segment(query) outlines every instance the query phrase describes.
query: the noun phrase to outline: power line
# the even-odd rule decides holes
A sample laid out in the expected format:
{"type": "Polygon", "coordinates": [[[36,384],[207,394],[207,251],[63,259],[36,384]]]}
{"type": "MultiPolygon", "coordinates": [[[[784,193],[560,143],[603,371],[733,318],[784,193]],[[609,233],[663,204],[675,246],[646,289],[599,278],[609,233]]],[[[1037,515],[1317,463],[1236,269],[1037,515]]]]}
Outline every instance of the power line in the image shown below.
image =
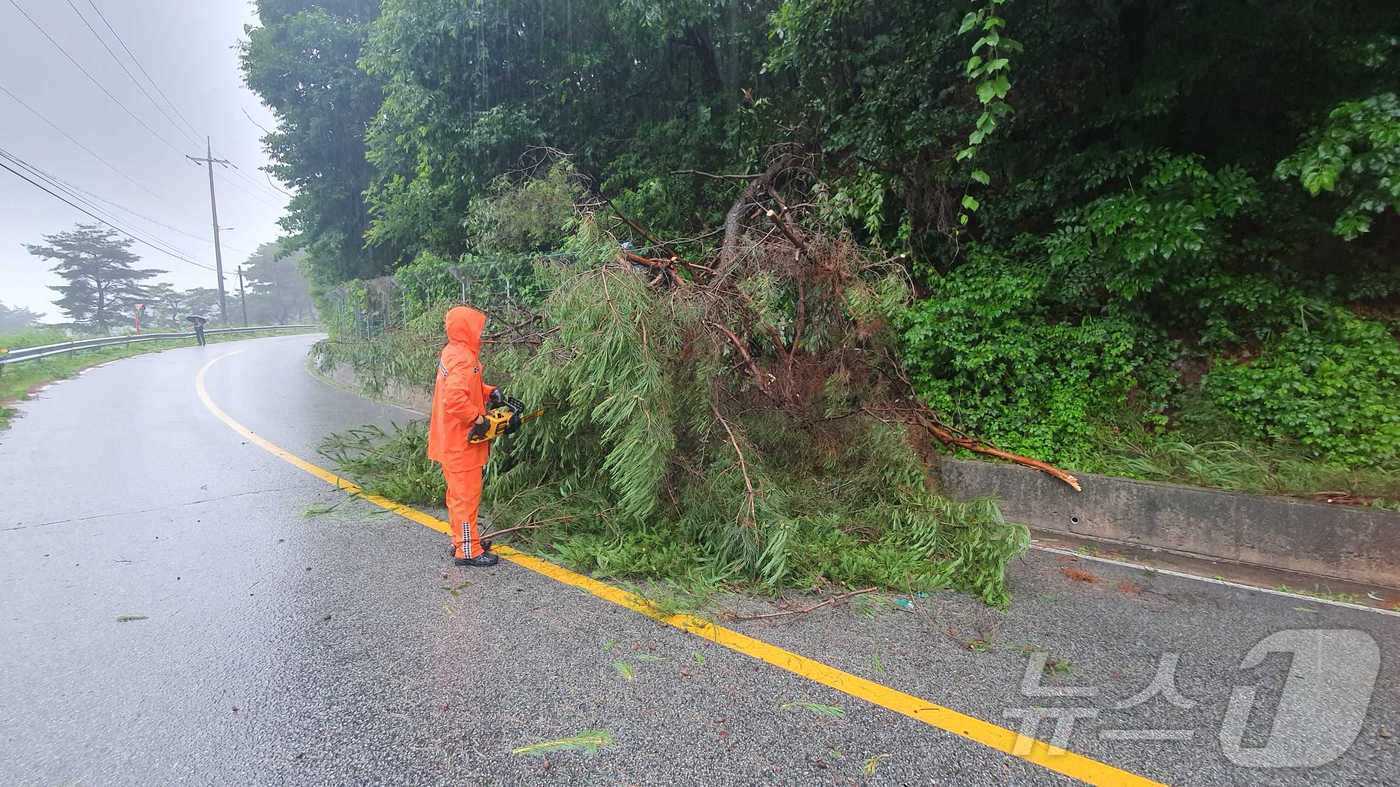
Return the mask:
{"type": "MultiPolygon", "coordinates": [[[[163,205],[170,207],[165,198],[111,163],[104,157],[94,151],[1,84],[0,92],[7,96],[26,109],[77,147],[121,177],[157,200],[163,205]]],[[[156,225],[212,246],[212,240],[167,224],[75,185],[40,169],[45,177],[64,185],[91,198],[110,205],[126,213],[156,225]]],[[[253,254],[244,248],[230,246],[229,248],[241,254],[253,254]]]]}
{"type": "MultiPolygon", "coordinates": [[[[210,271],[214,269],[175,252],[170,251],[140,237],[73,202],[3,162],[0,162],[0,167],[6,170],[32,185],[64,203],[120,233],[159,252],[179,261],[210,271]]],[[[6,154],[7,159],[16,160],[6,154]]]]}
{"type": "Polygon", "coordinates": [[[33,114],[68,140],[108,168],[166,205],[164,197],[141,183],[111,163],[105,158],[88,147],[50,119],[0,84],[0,91],[33,114]]]}
{"type": "MultiPolygon", "coordinates": [[[[115,222],[116,218],[110,211],[96,205],[79,190],[35,165],[0,148],[0,156],[19,166],[49,185],[54,187],[87,208],[115,222]]],[[[174,245],[152,234],[156,239],[156,245],[167,251],[173,251],[179,256],[188,257],[189,255],[174,245]]],[[[144,241],[149,240],[144,233],[139,237],[144,241]]]]}
{"type": "Polygon", "coordinates": [[[222,182],[241,191],[245,195],[267,206],[272,207],[280,208],[281,206],[274,203],[267,197],[257,192],[251,190],[246,186],[240,182],[226,176],[222,170],[216,173],[222,182]]]}
{"type": "Polygon", "coordinates": [[[193,262],[188,254],[158,236],[137,233],[122,225],[115,224],[118,220],[111,212],[99,207],[83,196],[75,189],[57,180],[32,164],[0,149],[0,158],[4,158],[19,166],[77,202],[79,208],[87,208],[109,224],[119,226],[124,232],[145,244],[177,259],[183,259],[193,262]]]}
{"type": "MultiPolygon", "coordinates": [[[[150,93],[140,81],[135,76],[73,2],[73,0],[64,0],[99,42],[104,49],[142,93],[177,132],[190,136],[170,114],[150,93]]],[[[197,143],[197,137],[189,137],[197,143]]]]}
{"type": "MultiPolygon", "coordinates": [[[[192,233],[150,217],[116,202],[89,191],[51,173],[30,164],[29,167],[41,174],[45,179],[65,187],[71,192],[76,192],[86,198],[104,203],[132,216],[142,220],[205,244],[212,245],[212,239],[192,233]]],[[[241,254],[253,254],[245,249],[238,247],[227,247],[241,254]]]]}
{"type": "MultiPolygon", "coordinates": [[[[7,96],[26,109],[73,144],[103,165],[165,206],[170,207],[164,196],[154,191],[111,163],[104,157],[94,151],[1,84],[0,92],[7,96]]],[[[170,225],[78,186],[41,169],[33,167],[45,177],[87,197],[110,205],[130,215],[212,246],[212,240],[170,225]]],[[[239,247],[228,247],[240,253],[249,255],[253,253],[239,247]]]]}
{"type": "MultiPolygon", "coordinates": [[[[233,169],[234,175],[240,178],[245,182],[255,187],[266,190],[270,184],[266,185],[249,175],[234,164],[233,169]]],[[[291,194],[274,186],[273,189],[277,192],[277,196],[290,197],[291,194]]],[[[269,191],[270,196],[273,192],[269,191]]],[[[277,199],[277,197],[272,198],[277,199]]]]}
{"type": "Polygon", "coordinates": [[[156,138],[178,153],[183,154],[178,147],[156,131],[108,90],[70,54],[15,0],[8,1],[62,54],[82,73],[110,99],[141,125],[145,129],[156,138]]]}
{"type": "Polygon", "coordinates": [[[89,5],[112,34],[122,48],[156,91],[166,102],[175,113],[187,126],[197,139],[198,131],[185,117],[178,107],[164,92],[156,81],[152,78],[138,59],[119,34],[92,0],[88,0],[89,5]]]}

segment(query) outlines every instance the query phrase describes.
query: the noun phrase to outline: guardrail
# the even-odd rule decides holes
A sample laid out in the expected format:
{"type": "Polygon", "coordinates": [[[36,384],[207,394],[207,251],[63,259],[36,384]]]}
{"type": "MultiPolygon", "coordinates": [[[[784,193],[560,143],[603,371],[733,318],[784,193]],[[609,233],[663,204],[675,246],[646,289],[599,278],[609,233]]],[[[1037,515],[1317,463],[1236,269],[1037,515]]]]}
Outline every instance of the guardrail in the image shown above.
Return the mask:
{"type": "MultiPolygon", "coordinates": [[[[195,334],[191,332],[152,333],[69,341],[54,344],[16,349],[0,353],[0,366],[90,349],[152,341],[179,339],[194,340],[195,334]]],[[[316,329],[317,325],[280,325],[237,328],[205,329],[205,336],[261,332],[266,331],[316,329]]]]}

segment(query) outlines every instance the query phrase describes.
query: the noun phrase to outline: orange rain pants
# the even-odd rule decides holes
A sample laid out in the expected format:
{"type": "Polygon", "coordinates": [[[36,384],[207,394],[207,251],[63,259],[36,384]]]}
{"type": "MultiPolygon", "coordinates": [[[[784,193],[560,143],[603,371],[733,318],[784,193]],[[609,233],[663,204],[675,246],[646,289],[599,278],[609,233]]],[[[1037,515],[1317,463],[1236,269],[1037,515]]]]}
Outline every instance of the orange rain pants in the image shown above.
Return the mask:
{"type": "Polygon", "coordinates": [[[489,443],[468,443],[468,433],[473,423],[485,414],[493,388],[482,381],[483,370],[479,357],[486,317],[481,311],[458,305],[445,314],[444,323],[448,344],[441,352],[429,426],[428,457],[440,464],[447,487],[447,501],[455,556],[473,558],[483,553],[478,528],[478,512],[482,494],[482,472],[489,455],[489,443]]]}
{"type": "Polygon", "coordinates": [[[482,553],[478,524],[478,515],[482,494],[483,469],[479,467],[467,469],[454,468],[444,464],[442,470],[447,486],[446,500],[449,516],[454,556],[473,558],[482,553]]]}

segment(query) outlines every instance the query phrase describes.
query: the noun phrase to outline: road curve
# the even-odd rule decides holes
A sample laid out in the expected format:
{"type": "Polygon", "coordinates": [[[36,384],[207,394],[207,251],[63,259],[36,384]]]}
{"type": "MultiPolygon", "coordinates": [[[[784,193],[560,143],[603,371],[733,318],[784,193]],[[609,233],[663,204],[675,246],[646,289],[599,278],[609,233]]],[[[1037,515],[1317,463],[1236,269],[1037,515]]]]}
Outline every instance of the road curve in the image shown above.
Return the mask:
{"type": "MultiPolygon", "coordinates": [[[[212,414],[195,393],[194,376],[215,358],[205,378],[209,398],[233,419],[297,456],[313,460],[321,436],[354,424],[404,421],[410,415],[327,387],[304,371],[308,338],[299,335],[176,350],[115,362],[45,390],[0,437],[0,566],[0,783],[509,783],[549,781],[591,783],[1062,782],[1055,773],[665,626],[515,565],[474,572],[449,566],[443,536],[346,496],[250,442],[212,414]],[[522,746],[602,730],[613,742],[596,754],[564,752],[536,758],[511,753],[522,746]]],[[[911,599],[912,611],[875,603],[783,622],[735,624],[745,634],[1013,730],[1034,707],[1080,709],[1067,748],[1134,774],[1167,782],[1384,783],[1400,772],[1400,621],[1380,615],[1035,553],[1014,566],[1015,604],[1003,614],[951,593],[911,599]],[[1246,653],[1269,634],[1345,630],[1354,634],[1305,641],[1333,646],[1320,660],[1349,667],[1330,682],[1308,682],[1317,727],[1292,727],[1295,746],[1285,746],[1273,709],[1292,707],[1284,684],[1309,670],[1304,656],[1281,653],[1241,670],[1246,653]],[[1258,707],[1242,721],[1245,748],[1270,752],[1273,764],[1336,748],[1337,756],[1315,768],[1262,768],[1228,744],[1232,696],[1257,685],[1258,707]],[[1124,709],[1157,675],[1168,661],[1184,708],[1158,697],[1124,709]],[[1367,640],[1380,655],[1374,693],[1348,680],[1366,668],[1367,640]],[[1105,732],[1173,730],[1185,740],[1147,741],[1105,732]],[[1036,653],[1048,654],[1043,678],[1025,679],[1036,653]],[[1356,701],[1363,702],[1357,735],[1345,738],[1356,701]],[[1065,687],[1095,690],[1093,697],[1065,697],[1065,687]]]]}

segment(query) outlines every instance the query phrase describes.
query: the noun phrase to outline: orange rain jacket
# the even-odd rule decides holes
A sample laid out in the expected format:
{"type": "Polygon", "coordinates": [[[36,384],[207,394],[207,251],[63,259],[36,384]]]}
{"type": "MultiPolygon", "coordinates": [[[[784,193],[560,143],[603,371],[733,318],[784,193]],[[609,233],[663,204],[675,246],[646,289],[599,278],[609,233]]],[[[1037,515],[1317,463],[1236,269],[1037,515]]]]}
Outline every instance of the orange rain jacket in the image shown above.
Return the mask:
{"type": "Polygon", "coordinates": [[[484,467],[490,451],[489,443],[469,444],[467,437],[473,422],[487,412],[487,402],[494,387],[482,383],[482,367],[479,357],[483,330],[487,319],[485,314],[471,307],[459,306],[447,311],[444,321],[448,343],[441,352],[433,399],[429,430],[428,457],[450,470],[469,470],[484,467]]]}

